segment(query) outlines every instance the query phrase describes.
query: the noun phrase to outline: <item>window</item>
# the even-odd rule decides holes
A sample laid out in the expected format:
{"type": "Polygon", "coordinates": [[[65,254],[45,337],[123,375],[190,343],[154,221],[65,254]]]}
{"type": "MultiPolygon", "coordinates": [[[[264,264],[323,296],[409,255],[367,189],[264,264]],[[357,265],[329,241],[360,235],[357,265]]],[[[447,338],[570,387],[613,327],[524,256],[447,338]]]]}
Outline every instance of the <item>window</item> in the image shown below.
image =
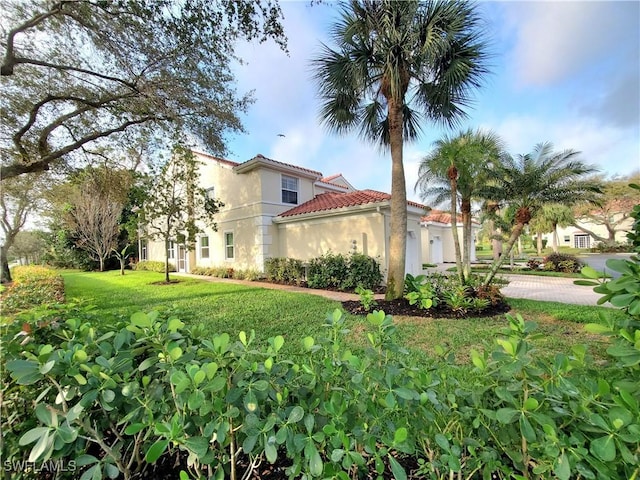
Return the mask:
{"type": "Polygon", "coordinates": [[[201,237],[200,238],[200,257],[203,258],[209,258],[209,237],[207,236],[203,236],[201,237]]]}
{"type": "Polygon", "coordinates": [[[564,237],[564,243],[569,243],[570,241],[570,237],[571,236],[567,235],[565,236],[564,237]]]}
{"type": "Polygon", "coordinates": [[[147,260],[147,240],[141,240],[140,243],[140,250],[141,248],[140,255],[140,260],[147,260]]]}
{"type": "Polygon", "coordinates": [[[215,193],[215,187],[210,187],[205,190],[205,194],[207,199],[214,199],[215,193]]]}
{"type": "Polygon", "coordinates": [[[298,204],[298,179],[293,177],[282,175],[281,179],[282,193],[282,202],[290,204],[298,204]]]}
{"type": "Polygon", "coordinates": [[[169,259],[174,259],[175,257],[175,245],[174,241],[170,241],[169,243],[168,256],[169,259]]]}
{"type": "Polygon", "coordinates": [[[225,232],[224,234],[225,248],[225,259],[234,259],[234,236],[233,232],[225,232]]]}

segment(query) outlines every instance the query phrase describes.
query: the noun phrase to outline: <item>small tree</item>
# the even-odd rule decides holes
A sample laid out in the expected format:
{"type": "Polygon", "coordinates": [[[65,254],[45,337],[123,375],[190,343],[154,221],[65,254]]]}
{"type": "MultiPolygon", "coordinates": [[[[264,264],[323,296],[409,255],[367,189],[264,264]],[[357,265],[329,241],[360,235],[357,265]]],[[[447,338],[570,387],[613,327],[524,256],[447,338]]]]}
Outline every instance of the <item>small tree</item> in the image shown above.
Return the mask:
{"type": "Polygon", "coordinates": [[[199,164],[192,151],[179,142],[174,146],[172,158],[164,165],[144,204],[142,212],[142,218],[149,238],[163,241],[165,249],[165,281],[169,283],[169,247],[171,241],[183,239],[187,249],[191,249],[196,239],[196,235],[203,230],[199,227],[204,223],[214,230],[218,229],[212,218],[224,204],[218,200],[209,197],[205,189],[199,186],[200,173],[198,168],[199,164]]]}
{"type": "Polygon", "coordinates": [[[634,205],[640,203],[640,191],[627,188],[629,183],[640,183],[640,172],[636,172],[626,177],[613,179],[603,182],[604,186],[600,204],[597,208],[590,204],[581,204],[575,210],[575,219],[570,224],[591,236],[595,240],[610,246],[616,246],[616,233],[628,230],[628,224],[634,205]],[[606,236],[600,235],[585,226],[586,222],[596,225],[603,226],[607,232],[606,236]]]}
{"type": "Polygon", "coordinates": [[[70,230],[74,233],[77,246],[89,253],[92,258],[99,262],[100,271],[104,271],[104,263],[118,245],[118,239],[120,232],[120,220],[132,179],[130,172],[123,170],[116,171],[105,168],[90,168],[81,174],[81,183],[73,188],[73,193],[69,201],[67,214],[65,218],[70,230]]]}
{"type": "Polygon", "coordinates": [[[40,208],[42,204],[42,174],[28,174],[21,178],[9,179],[2,183],[2,195],[0,195],[0,226],[3,236],[3,241],[0,247],[0,283],[8,283],[12,281],[8,263],[8,252],[14,243],[18,234],[23,228],[29,216],[40,208]]]}

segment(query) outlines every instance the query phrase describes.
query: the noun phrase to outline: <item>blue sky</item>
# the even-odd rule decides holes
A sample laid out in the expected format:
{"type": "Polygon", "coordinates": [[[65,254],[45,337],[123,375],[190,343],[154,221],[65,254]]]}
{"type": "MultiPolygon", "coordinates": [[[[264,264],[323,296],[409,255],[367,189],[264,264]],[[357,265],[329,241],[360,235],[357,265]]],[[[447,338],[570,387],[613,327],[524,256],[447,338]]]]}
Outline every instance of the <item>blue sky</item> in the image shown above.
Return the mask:
{"type": "MultiPolygon", "coordinates": [[[[482,2],[478,5],[487,24],[492,54],[492,74],[486,78],[485,85],[474,94],[474,103],[460,127],[450,130],[435,124],[423,124],[424,133],[419,141],[404,146],[408,198],[420,201],[413,188],[420,159],[429,152],[434,140],[468,127],[490,129],[503,138],[510,154],[527,153],[539,142],[550,141],[557,150],[569,148],[582,152],[581,160],[597,166],[606,175],[627,174],[640,169],[640,2],[579,2],[560,1],[556,2],[482,2]]],[[[390,192],[390,155],[358,139],[357,133],[339,136],[327,131],[318,120],[319,104],[316,87],[311,78],[310,60],[319,52],[321,42],[329,42],[328,32],[338,12],[337,3],[310,6],[308,1],[282,2],[285,29],[289,43],[289,56],[272,44],[246,44],[239,47],[238,54],[246,63],[235,68],[238,92],[254,91],[255,102],[242,120],[248,133],[229,138],[229,160],[246,161],[259,153],[276,160],[317,170],[328,176],[340,172],[358,189],[370,188],[390,192]]]]}

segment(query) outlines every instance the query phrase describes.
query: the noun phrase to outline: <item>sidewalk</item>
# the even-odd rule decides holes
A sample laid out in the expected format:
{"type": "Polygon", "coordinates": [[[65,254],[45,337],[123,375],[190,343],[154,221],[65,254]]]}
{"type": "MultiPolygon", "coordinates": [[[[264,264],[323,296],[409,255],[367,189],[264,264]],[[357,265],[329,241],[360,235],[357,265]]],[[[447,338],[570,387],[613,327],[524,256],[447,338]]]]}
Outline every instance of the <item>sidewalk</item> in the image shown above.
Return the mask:
{"type": "MultiPolygon", "coordinates": [[[[572,282],[576,279],[571,278],[508,274],[499,274],[509,281],[508,285],[501,288],[503,295],[508,298],[518,298],[545,301],[551,301],[571,304],[596,306],[601,295],[593,292],[593,287],[585,286],[577,286],[572,282]]],[[[359,300],[359,296],[351,293],[321,290],[285,285],[275,284],[266,282],[226,279],[183,273],[173,273],[171,274],[214,282],[250,285],[265,288],[317,295],[333,300],[340,301],[359,300]]],[[[444,271],[451,266],[445,265],[431,271],[444,271]]],[[[385,295],[379,294],[375,298],[382,299],[385,295]]],[[[609,303],[602,306],[611,306],[609,303]]]]}

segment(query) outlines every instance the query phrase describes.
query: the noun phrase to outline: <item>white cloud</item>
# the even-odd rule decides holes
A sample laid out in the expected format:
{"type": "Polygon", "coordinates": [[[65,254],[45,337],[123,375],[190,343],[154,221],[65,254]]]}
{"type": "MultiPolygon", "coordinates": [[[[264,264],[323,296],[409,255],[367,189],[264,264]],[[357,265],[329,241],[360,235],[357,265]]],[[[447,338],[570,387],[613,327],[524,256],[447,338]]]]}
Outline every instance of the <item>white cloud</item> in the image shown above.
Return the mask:
{"type": "Polygon", "coordinates": [[[553,1],[551,2],[505,2],[502,6],[506,10],[509,26],[516,31],[516,41],[510,56],[510,63],[514,65],[517,77],[523,85],[545,86],[564,80],[593,66],[595,62],[606,61],[610,56],[634,47],[634,40],[637,45],[638,13],[638,2],[576,2],[553,1]]]}
{"type": "Polygon", "coordinates": [[[637,136],[631,136],[625,131],[611,127],[604,127],[594,120],[587,117],[578,120],[572,119],[553,120],[529,116],[511,115],[495,128],[507,144],[508,151],[513,154],[525,154],[532,151],[534,146],[538,143],[548,141],[554,144],[555,150],[573,149],[581,152],[581,160],[586,163],[595,165],[601,172],[609,175],[618,174],[624,175],[640,168],[640,144],[637,136]]]}

